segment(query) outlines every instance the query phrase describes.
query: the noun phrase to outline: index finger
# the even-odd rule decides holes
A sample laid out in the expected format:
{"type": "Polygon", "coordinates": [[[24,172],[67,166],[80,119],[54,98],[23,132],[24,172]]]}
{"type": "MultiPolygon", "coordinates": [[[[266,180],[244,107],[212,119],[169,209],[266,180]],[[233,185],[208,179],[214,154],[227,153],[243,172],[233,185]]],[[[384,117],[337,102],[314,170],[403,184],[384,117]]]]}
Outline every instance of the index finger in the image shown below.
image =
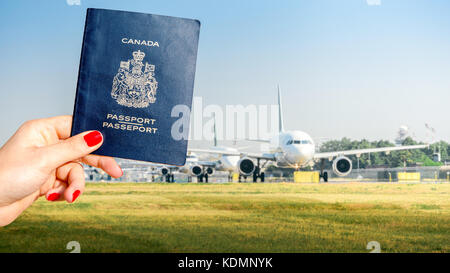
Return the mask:
{"type": "Polygon", "coordinates": [[[103,170],[111,176],[115,178],[119,178],[123,175],[123,171],[113,157],[94,155],[90,154],[81,158],[81,162],[82,162],[93,167],[99,168],[103,170]]]}

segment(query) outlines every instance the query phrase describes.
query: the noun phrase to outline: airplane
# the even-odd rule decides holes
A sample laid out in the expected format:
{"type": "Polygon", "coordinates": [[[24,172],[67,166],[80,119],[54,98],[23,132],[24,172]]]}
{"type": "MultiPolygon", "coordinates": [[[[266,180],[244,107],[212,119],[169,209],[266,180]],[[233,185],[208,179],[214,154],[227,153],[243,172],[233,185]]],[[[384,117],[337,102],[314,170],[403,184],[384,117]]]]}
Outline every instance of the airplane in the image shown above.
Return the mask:
{"type": "Polygon", "coordinates": [[[352,171],[352,161],[346,156],[355,155],[359,158],[361,154],[381,152],[389,153],[393,151],[427,148],[429,144],[390,147],[361,149],[329,152],[316,152],[314,142],[310,135],[305,132],[297,130],[291,131],[284,131],[283,116],[280,90],[278,86],[278,100],[279,132],[269,140],[252,140],[256,141],[269,143],[271,149],[269,153],[255,153],[240,151],[236,149],[229,148],[201,149],[189,149],[190,152],[215,154],[220,156],[219,160],[227,170],[237,170],[239,173],[239,182],[242,177],[246,178],[253,175],[253,182],[257,182],[258,177],[263,183],[265,178],[265,173],[262,171],[269,161],[278,167],[283,167],[299,169],[320,160],[320,177],[324,182],[328,182],[328,172],[324,170],[324,164],[325,160],[332,161],[332,169],[335,174],[341,177],[346,176],[352,171]],[[260,161],[264,161],[262,165],[260,161]],[[236,165],[232,164],[236,162],[236,165]]]}
{"type": "Polygon", "coordinates": [[[172,173],[177,171],[183,173],[190,175],[190,177],[197,177],[197,182],[204,182],[208,183],[208,178],[213,175],[217,171],[224,171],[229,173],[229,180],[231,180],[231,173],[237,170],[237,164],[240,159],[240,156],[232,155],[227,155],[227,153],[238,153],[238,149],[231,147],[219,146],[217,142],[216,131],[214,121],[214,145],[209,149],[215,152],[215,154],[222,154],[218,157],[211,157],[207,160],[200,160],[194,151],[188,148],[186,163],[183,167],[169,166],[161,166],[160,169],[161,174],[166,177],[166,182],[174,182],[174,177],[172,173]]]}
{"type": "Polygon", "coordinates": [[[207,160],[200,160],[196,154],[196,153],[188,149],[188,151],[185,165],[181,167],[162,165],[158,166],[160,174],[165,177],[166,182],[174,182],[174,173],[177,172],[184,173],[189,175],[189,181],[193,177],[197,177],[197,182],[204,182],[208,183],[208,178],[213,175],[217,171],[224,171],[229,173],[229,180],[231,180],[231,173],[237,170],[237,164],[240,159],[240,156],[232,155],[228,155],[225,153],[238,153],[237,149],[233,147],[219,146],[217,140],[217,136],[215,119],[214,115],[214,144],[210,149],[222,155],[218,157],[211,157],[207,160]]]}
{"type": "Polygon", "coordinates": [[[208,182],[208,177],[214,174],[215,166],[215,162],[205,161],[200,161],[198,157],[195,153],[189,152],[187,155],[185,165],[180,167],[178,166],[159,165],[157,168],[159,169],[159,173],[164,177],[166,182],[174,182],[174,173],[178,172],[181,173],[188,174],[189,176],[188,181],[190,182],[192,177],[197,177],[199,182],[203,182],[203,179],[205,179],[205,182],[208,182]]]}

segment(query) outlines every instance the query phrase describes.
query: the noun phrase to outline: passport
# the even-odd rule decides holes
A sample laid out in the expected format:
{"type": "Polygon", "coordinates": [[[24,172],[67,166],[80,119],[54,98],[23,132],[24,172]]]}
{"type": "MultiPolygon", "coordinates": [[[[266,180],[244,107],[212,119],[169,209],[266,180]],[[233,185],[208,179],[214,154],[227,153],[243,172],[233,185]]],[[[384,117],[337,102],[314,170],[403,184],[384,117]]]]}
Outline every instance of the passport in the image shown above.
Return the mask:
{"type": "Polygon", "coordinates": [[[104,138],[104,144],[92,154],[181,166],[185,164],[188,141],[189,117],[192,101],[200,25],[198,20],[132,12],[89,8],[87,11],[81,55],[71,134],[75,135],[88,130],[99,130],[104,138]]]}

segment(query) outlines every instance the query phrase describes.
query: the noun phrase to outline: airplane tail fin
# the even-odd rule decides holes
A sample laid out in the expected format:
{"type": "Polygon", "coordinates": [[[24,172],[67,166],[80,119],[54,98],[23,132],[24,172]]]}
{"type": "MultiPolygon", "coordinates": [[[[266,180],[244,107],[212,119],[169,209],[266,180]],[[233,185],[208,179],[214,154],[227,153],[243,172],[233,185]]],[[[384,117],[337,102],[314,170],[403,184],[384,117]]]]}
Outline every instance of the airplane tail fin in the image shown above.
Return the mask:
{"type": "Polygon", "coordinates": [[[217,147],[217,137],[216,124],[216,120],[215,113],[213,114],[214,122],[214,147],[217,147]]]}
{"type": "Polygon", "coordinates": [[[280,90],[279,85],[277,86],[278,90],[278,96],[279,118],[279,132],[283,132],[284,131],[283,116],[282,105],[281,98],[281,94],[280,90]]]}

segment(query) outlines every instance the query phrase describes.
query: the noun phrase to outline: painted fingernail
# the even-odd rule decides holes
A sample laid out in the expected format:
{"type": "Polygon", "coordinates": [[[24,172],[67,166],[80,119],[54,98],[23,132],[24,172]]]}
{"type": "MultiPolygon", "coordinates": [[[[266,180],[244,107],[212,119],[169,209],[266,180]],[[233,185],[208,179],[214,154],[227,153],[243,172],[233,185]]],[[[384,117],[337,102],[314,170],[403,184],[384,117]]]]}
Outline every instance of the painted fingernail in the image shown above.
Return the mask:
{"type": "Polygon", "coordinates": [[[73,194],[72,202],[74,202],[80,194],[80,190],[76,190],[73,194]]]}
{"type": "Polygon", "coordinates": [[[86,143],[89,147],[92,147],[98,144],[102,141],[103,138],[101,133],[98,131],[93,131],[84,136],[84,139],[86,143]]]}
{"type": "Polygon", "coordinates": [[[47,198],[48,201],[54,201],[59,199],[60,198],[60,194],[58,193],[53,193],[47,196],[47,198]]]}

